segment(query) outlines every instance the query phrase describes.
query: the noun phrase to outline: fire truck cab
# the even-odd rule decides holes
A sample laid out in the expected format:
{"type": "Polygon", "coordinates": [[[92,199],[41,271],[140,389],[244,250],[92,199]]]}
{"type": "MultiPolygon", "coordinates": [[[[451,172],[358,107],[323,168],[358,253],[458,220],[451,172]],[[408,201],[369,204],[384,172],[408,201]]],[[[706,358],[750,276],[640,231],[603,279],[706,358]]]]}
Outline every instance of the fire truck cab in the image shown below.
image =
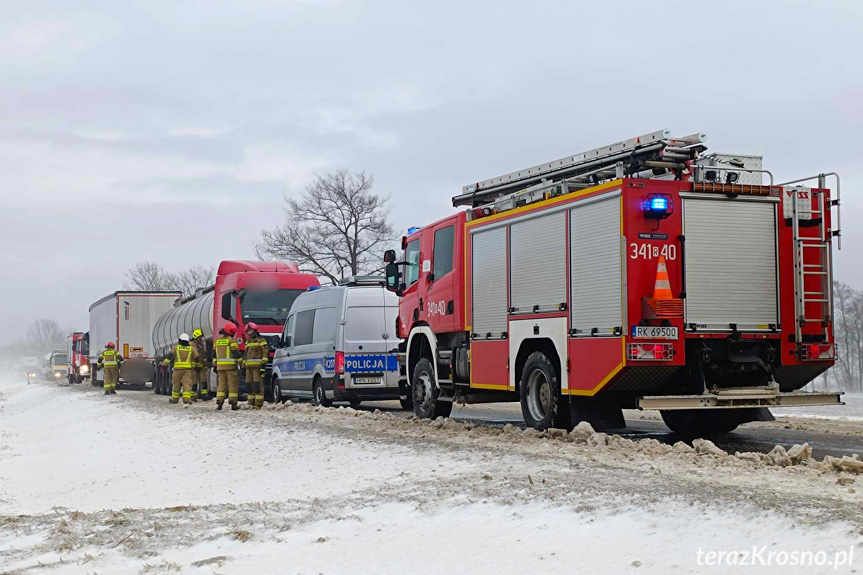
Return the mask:
{"type": "Polygon", "coordinates": [[[816,175],[810,188],[797,181],[776,186],[757,156],[706,155],[703,133],[676,139],[663,130],[464,187],[452,204],[468,209],[404,236],[402,262],[392,250],[386,254],[388,288],[401,296],[396,332],[401,337],[404,372],[418,417],[449,416],[453,402],[520,401],[525,422],[536,429],[568,428],[587,420],[596,428],[624,428],[623,408],[658,409],[669,427],[682,434],[703,435],[726,432],[747,421],[772,419],[767,407],[841,403],[840,394],[799,391],[835,362],[832,322],[832,243],[838,236],[838,175],[835,192],[826,187],[827,174],[816,175]]]}

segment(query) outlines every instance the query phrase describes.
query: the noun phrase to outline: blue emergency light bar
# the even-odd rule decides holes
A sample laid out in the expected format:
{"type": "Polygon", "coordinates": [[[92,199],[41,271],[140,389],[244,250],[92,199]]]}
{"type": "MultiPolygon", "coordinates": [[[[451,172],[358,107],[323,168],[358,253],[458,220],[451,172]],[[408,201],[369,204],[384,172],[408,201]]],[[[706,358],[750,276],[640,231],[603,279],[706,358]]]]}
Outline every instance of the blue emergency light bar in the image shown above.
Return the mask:
{"type": "Polygon", "coordinates": [[[420,227],[411,227],[407,229],[407,234],[410,235],[420,230],[422,228],[420,227]]]}
{"type": "Polygon", "coordinates": [[[673,211],[673,207],[670,196],[664,195],[651,195],[644,202],[645,217],[656,219],[663,219],[668,217],[673,211]]]}

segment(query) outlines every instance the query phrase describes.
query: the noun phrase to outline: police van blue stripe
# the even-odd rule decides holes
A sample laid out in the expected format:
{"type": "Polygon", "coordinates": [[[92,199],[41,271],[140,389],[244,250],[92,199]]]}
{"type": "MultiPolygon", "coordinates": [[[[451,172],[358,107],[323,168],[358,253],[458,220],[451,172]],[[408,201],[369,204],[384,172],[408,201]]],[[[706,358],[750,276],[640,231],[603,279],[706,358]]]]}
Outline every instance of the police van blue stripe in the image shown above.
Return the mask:
{"type": "MultiPolygon", "coordinates": [[[[394,354],[379,355],[345,355],[345,372],[350,373],[378,373],[386,371],[399,371],[398,356],[394,354]]],[[[285,373],[312,372],[317,364],[323,364],[325,372],[334,372],[335,366],[335,356],[319,356],[301,359],[282,361],[275,364],[279,371],[285,373]]]]}

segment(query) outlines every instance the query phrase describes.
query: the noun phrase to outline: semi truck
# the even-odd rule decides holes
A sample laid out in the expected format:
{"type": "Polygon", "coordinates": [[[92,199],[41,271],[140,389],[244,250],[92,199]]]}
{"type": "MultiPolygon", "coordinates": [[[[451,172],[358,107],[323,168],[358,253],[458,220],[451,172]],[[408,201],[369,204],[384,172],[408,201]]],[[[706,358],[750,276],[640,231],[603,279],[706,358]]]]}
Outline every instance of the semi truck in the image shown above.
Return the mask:
{"type": "Polygon", "coordinates": [[[93,385],[103,385],[102,371],[97,368],[99,354],[109,341],[115,343],[115,348],[124,358],[120,372],[120,384],[128,386],[143,386],[148,382],[153,381],[155,366],[151,335],[156,322],[164,313],[173,308],[173,303],[183,295],[178,291],[116,291],[102,298],[90,306],[89,353],[89,365],[92,373],[91,380],[93,385]]]}
{"type": "Polygon", "coordinates": [[[833,365],[837,357],[833,331],[832,246],[839,241],[839,175],[827,172],[777,185],[758,156],[706,153],[706,136],[699,134],[678,138],[665,129],[465,186],[452,202],[460,212],[410,232],[402,240],[403,258],[390,249],[385,255],[387,286],[401,297],[395,330],[402,340],[400,356],[417,417],[448,416],[454,402],[519,401],[525,422],[534,429],[569,428],[584,420],[599,429],[624,427],[623,408],[657,409],[670,429],[685,435],[709,435],[731,431],[743,422],[772,419],[768,407],[841,404],[840,393],[798,391],[833,365]]]}
{"type": "MultiPolygon", "coordinates": [[[[223,261],[219,265],[215,284],[177,302],[158,319],[152,331],[152,340],[156,361],[162,361],[178,341],[181,334],[192,335],[195,329],[201,329],[207,342],[208,357],[212,354],[213,335],[218,333],[229,320],[238,326],[237,339],[240,349],[244,350],[246,326],[250,323],[257,323],[261,335],[268,340],[271,351],[275,349],[292,305],[297,296],[320,283],[316,275],[300,272],[298,264],[290,262],[223,261]]],[[[171,394],[171,374],[169,369],[159,369],[153,387],[154,393],[166,395],[171,394]]],[[[268,363],[265,389],[267,397],[273,397],[268,363]]],[[[214,374],[209,372],[208,390],[215,393],[217,381],[214,374]]],[[[241,390],[245,391],[244,377],[241,377],[241,390]]]]}
{"type": "Polygon", "coordinates": [[[67,376],[70,384],[77,384],[90,377],[89,350],[89,333],[81,332],[74,332],[67,336],[66,344],[67,366],[67,376]]]}

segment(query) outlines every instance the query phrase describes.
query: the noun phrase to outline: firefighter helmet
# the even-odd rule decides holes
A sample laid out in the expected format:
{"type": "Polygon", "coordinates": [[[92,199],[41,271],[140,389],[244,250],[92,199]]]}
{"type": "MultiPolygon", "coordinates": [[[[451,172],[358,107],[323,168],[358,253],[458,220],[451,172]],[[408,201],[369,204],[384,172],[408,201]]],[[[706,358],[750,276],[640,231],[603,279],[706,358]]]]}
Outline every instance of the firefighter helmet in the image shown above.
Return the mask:
{"type": "Polygon", "coordinates": [[[201,329],[195,329],[192,335],[193,339],[196,339],[203,336],[203,333],[201,329]]]}
{"type": "Polygon", "coordinates": [[[223,331],[230,336],[231,336],[235,335],[237,331],[237,327],[234,323],[230,322],[227,322],[224,327],[223,331]]]}
{"type": "Polygon", "coordinates": [[[256,323],[252,322],[247,325],[246,330],[247,332],[251,331],[258,332],[258,326],[256,323]]]}
{"type": "Polygon", "coordinates": [[[112,349],[115,348],[115,343],[112,341],[110,341],[106,343],[106,348],[112,349]]]}
{"type": "Polygon", "coordinates": [[[186,333],[184,333],[179,336],[179,340],[181,341],[188,342],[190,341],[190,336],[186,333]]]}

